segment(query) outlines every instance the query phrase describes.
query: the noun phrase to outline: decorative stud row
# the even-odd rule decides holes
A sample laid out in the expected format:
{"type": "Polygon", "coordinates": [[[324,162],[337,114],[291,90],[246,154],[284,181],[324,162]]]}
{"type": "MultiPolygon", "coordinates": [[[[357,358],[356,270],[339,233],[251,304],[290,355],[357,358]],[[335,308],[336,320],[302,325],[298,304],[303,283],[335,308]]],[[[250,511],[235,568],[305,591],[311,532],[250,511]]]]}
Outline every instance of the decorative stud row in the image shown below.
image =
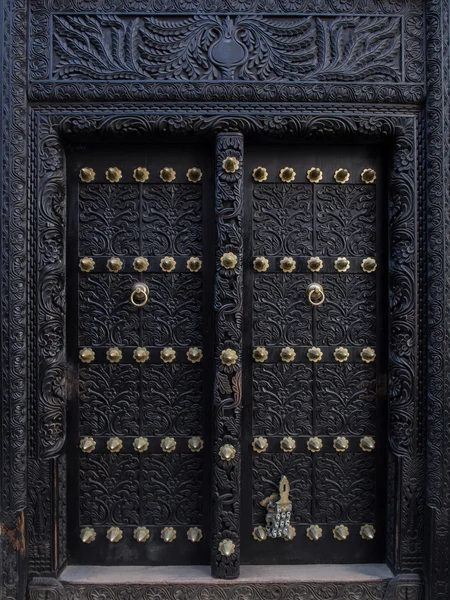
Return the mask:
{"type": "MultiPolygon", "coordinates": [[[[117,167],[109,167],[105,173],[106,180],[111,183],[117,183],[121,180],[123,175],[122,170],[117,167]]],[[[96,174],[92,168],[88,167],[82,167],[79,173],[79,177],[83,183],[91,183],[95,180],[96,174]]],[[[143,183],[149,179],[150,173],[146,167],[136,167],[133,172],[133,178],[136,182],[143,183]]],[[[172,183],[176,178],[176,173],[174,169],[170,167],[165,167],[159,171],[159,176],[162,181],[166,183],[172,183]]],[[[187,170],[186,177],[189,182],[196,183],[201,181],[203,174],[200,168],[196,167],[192,167],[187,170]]]]}
{"type": "MultiPolygon", "coordinates": [[[[175,268],[177,263],[174,257],[170,256],[164,256],[160,262],[160,267],[163,272],[168,273],[172,272],[175,268]]],[[[133,269],[138,272],[144,272],[148,270],[149,264],[149,260],[141,255],[133,260],[133,269]]],[[[123,261],[118,257],[110,257],[107,262],[107,268],[110,272],[115,273],[120,272],[123,268],[123,261]]],[[[93,258],[85,256],[79,260],[79,267],[82,272],[91,272],[95,267],[95,262],[93,258]]],[[[198,257],[190,257],[185,264],[190,272],[197,272],[201,270],[202,266],[202,260],[198,257]]]]}
{"type": "MultiPolygon", "coordinates": [[[[133,536],[136,541],[142,543],[148,541],[151,535],[150,531],[147,527],[139,526],[134,529],[133,536]]],[[[96,540],[97,534],[95,530],[91,527],[85,527],[81,529],[80,536],[83,543],[90,544],[96,540]]],[[[110,527],[106,533],[106,538],[112,543],[119,543],[123,538],[123,531],[118,527],[110,527]]],[[[172,527],[164,527],[161,531],[160,536],[163,541],[167,543],[173,542],[177,537],[177,531],[172,527]]],[[[203,533],[201,529],[197,527],[190,527],[186,533],[188,541],[195,543],[199,542],[203,537],[203,533]]]]}
{"type": "MultiPolygon", "coordinates": [[[[252,356],[255,361],[261,363],[265,362],[268,358],[268,351],[266,347],[259,346],[254,349],[252,356]]],[[[309,361],[317,363],[321,361],[323,357],[323,353],[321,349],[317,347],[312,347],[307,350],[307,357],[309,361]]],[[[347,361],[350,355],[350,353],[348,349],[344,347],[339,347],[334,350],[333,355],[336,361],[341,363],[347,361]]],[[[296,353],[294,349],[290,347],[283,347],[280,352],[280,357],[282,361],[288,363],[293,361],[296,357],[296,353]]],[[[360,356],[363,362],[368,363],[374,362],[376,358],[376,353],[374,349],[370,347],[366,347],[360,352],[360,356]]]]}
{"type": "MultiPolygon", "coordinates": [[[[293,182],[295,179],[297,174],[293,168],[286,166],[281,169],[278,176],[282,182],[287,183],[293,182]]],[[[319,183],[323,178],[323,173],[319,167],[311,167],[306,174],[306,178],[312,183],[319,183]]],[[[375,182],[376,178],[376,173],[374,169],[370,168],[365,168],[360,174],[361,181],[367,184],[371,184],[375,182]]],[[[258,182],[263,182],[267,180],[268,176],[268,172],[266,168],[258,165],[252,172],[253,179],[258,182]]],[[[339,168],[334,173],[334,180],[338,183],[343,184],[348,182],[350,178],[350,172],[344,168],[339,168]]]]}
{"type": "MultiPolygon", "coordinates": [[[[268,534],[266,527],[259,525],[253,529],[252,535],[255,540],[260,542],[265,541],[270,537],[277,537],[276,533],[268,534]]],[[[323,529],[318,525],[311,525],[306,528],[305,535],[311,541],[317,541],[323,536],[323,529]]],[[[344,541],[349,537],[350,533],[349,528],[342,524],[340,524],[333,528],[333,537],[339,541],[344,541]]],[[[365,540],[373,540],[375,536],[376,531],[373,525],[365,524],[359,528],[359,535],[365,540]]],[[[297,533],[296,528],[291,525],[289,525],[287,529],[287,534],[282,538],[288,542],[295,538],[297,533]]]]}
{"type": "MultiPolygon", "coordinates": [[[[285,257],[280,260],[279,266],[284,273],[290,273],[296,270],[296,261],[291,257],[285,257]]],[[[257,256],[253,262],[253,267],[256,272],[266,272],[269,267],[269,262],[267,258],[263,256],[257,256]]],[[[346,272],[350,267],[350,260],[345,257],[338,257],[334,262],[334,267],[339,273],[346,272]]],[[[371,273],[375,271],[377,267],[376,259],[372,257],[366,257],[361,263],[361,267],[364,272],[371,273]]],[[[323,267],[323,260],[319,257],[311,257],[306,263],[311,272],[319,272],[323,267]]]]}
{"type": "MultiPolygon", "coordinates": [[[[264,437],[260,436],[254,438],[252,444],[253,450],[259,454],[267,451],[268,447],[268,440],[264,437]]],[[[310,437],[306,443],[307,450],[313,453],[320,452],[323,447],[323,441],[317,437],[310,437]]],[[[297,445],[295,440],[291,437],[287,436],[280,441],[280,447],[284,453],[290,453],[294,451],[297,445]]],[[[360,439],[359,446],[365,452],[372,452],[375,448],[376,443],[373,437],[369,436],[365,436],[360,439]]],[[[338,436],[333,441],[333,447],[338,452],[345,452],[349,447],[349,440],[343,436],[338,436]]]]}
{"type": "MultiPolygon", "coordinates": [[[[147,362],[150,357],[150,352],[144,347],[137,347],[133,352],[133,358],[136,362],[141,364],[147,362]]],[[[111,363],[117,363],[121,361],[123,357],[123,354],[121,349],[117,347],[112,347],[107,350],[106,355],[107,360],[111,363]]],[[[79,352],[79,358],[81,362],[88,364],[95,360],[95,351],[90,347],[84,347],[79,352]]],[[[186,353],[187,359],[192,363],[197,363],[201,361],[203,357],[203,354],[201,349],[197,347],[190,347],[186,353]]],[[[171,347],[165,347],[160,352],[160,359],[165,363],[173,363],[176,359],[176,351],[171,347]]]]}
{"type": "MultiPolygon", "coordinates": [[[[81,439],[79,446],[84,453],[90,453],[95,450],[97,443],[92,437],[86,436],[81,439]]],[[[110,437],[106,444],[107,449],[112,453],[119,453],[123,447],[123,441],[118,437],[110,437]]],[[[171,437],[166,437],[161,440],[160,445],[161,449],[167,453],[171,453],[175,451],[177,446],[176,440],[171,437]]],[[[136,452],[142,453],[147,451],[149,447],[148,439],[144,437],[136,437],[133,442],[133,447],[136,452]]],[[[188,440],[188,448],[193,452],[199,452],[203,449],[204,445],[202,438],[198,436],[194,436],[188,440]]]]}

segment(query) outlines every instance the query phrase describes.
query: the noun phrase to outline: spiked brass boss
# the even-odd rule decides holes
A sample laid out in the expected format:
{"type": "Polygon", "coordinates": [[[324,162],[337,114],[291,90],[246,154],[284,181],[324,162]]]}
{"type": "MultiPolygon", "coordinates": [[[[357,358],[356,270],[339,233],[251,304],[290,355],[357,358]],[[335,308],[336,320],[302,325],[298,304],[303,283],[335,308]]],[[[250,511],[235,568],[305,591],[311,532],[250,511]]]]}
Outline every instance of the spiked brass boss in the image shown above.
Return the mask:
{"type": "Polygon", "coordinates": [[[309,303],[313,306],[319,306],[324,303],[325,299],[325,295],[322,284],[317,283],[310,283],[307,288],[307,296],[309,303]]]}

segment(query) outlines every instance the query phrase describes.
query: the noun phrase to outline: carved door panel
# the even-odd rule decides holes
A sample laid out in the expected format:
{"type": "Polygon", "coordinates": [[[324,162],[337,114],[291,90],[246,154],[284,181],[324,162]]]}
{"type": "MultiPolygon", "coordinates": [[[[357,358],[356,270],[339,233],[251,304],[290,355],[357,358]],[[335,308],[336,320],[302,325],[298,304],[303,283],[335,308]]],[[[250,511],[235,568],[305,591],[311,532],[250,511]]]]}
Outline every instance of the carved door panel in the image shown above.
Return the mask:
{"type": "Polygon", "coordinates": [[[212,165],[203,147],[163,146],[77,149],[69,155],[68,328],[71,399],[69,414],[69,545],[71,562],[89,564],[206,564],[209,560],[210,515],[208,458],[209,410],[212,382],[212,293],[214,262],[211,190],[212,165]],[[136,284],[148,286],[142,294],[136,284]],[[176,535],[176,553],[172,540],[176,535]]]}
{"type": "MultiPolygon", "coordinates": [[[[242,524],[241,533],[243,563],[374,562],[384,560],[384,503],[386,392],[386,344],[385,314],[387,303],[385,280],[386,227],[383,164],[375,147],[258,147],[246,147],[246,239],[245,260],[244,404],[242,524]],[[282,475],[289,479],[292,510],[289,528],[285,519],[284,539],[267,538],[264,499],[276,494],[282,475]],[[364,183],[360,175],[367,167],[376,171],[376,181],[364,183]],[[308,288],[313,282],[323,288],[308,288]],[[256,167],[265,167],[267,174],[256,167]]],[[[364,177],[371,181],[374,174],[366,171],[364,177]]]]}

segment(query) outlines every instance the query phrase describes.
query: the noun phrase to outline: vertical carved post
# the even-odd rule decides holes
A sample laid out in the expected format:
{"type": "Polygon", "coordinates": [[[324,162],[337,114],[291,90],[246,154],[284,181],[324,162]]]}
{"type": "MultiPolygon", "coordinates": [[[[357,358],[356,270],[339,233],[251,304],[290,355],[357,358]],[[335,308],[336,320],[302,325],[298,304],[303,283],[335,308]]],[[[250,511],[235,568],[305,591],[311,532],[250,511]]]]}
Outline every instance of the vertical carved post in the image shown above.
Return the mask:
{"type": "Polygon", "coordinates": [[[215,299],[216,350],[213,413],[213,458],[212,491],[213,497],[212,520],[212,575],[217,578],[232,579],[239,577],[240,563],[240,500],[241,454],[240,450],[242,371],[243,274],[242,269],[243,247],[242,217],[243,205],[243,135],[236,133],[218,134],[216,146],[216,187],[215,192],[217,233],[215,299]]]}

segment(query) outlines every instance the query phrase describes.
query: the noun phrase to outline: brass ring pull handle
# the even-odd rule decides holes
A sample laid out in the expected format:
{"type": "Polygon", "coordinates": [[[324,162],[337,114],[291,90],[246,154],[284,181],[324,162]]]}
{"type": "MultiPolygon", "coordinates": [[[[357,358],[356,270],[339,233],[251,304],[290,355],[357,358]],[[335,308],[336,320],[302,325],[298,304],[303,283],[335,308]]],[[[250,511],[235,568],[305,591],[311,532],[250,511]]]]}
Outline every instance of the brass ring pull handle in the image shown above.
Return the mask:
{"type": "Polygon", "coordinates": [[[325,299],[325,294],[322,285],[318,283],[311,283],[307,289],[307,295],[309,303],[313,306],[318,306],[324,303],[325,299]]]}
{"type": "Polygon", "coordinates": [[[144,283],[139,282],[134,284],[132,294],[131,292],[130,300],[133,305],[137,307],[143,307],[147,303],[149,295],[149,290],[148,286],[144,283]]]}

